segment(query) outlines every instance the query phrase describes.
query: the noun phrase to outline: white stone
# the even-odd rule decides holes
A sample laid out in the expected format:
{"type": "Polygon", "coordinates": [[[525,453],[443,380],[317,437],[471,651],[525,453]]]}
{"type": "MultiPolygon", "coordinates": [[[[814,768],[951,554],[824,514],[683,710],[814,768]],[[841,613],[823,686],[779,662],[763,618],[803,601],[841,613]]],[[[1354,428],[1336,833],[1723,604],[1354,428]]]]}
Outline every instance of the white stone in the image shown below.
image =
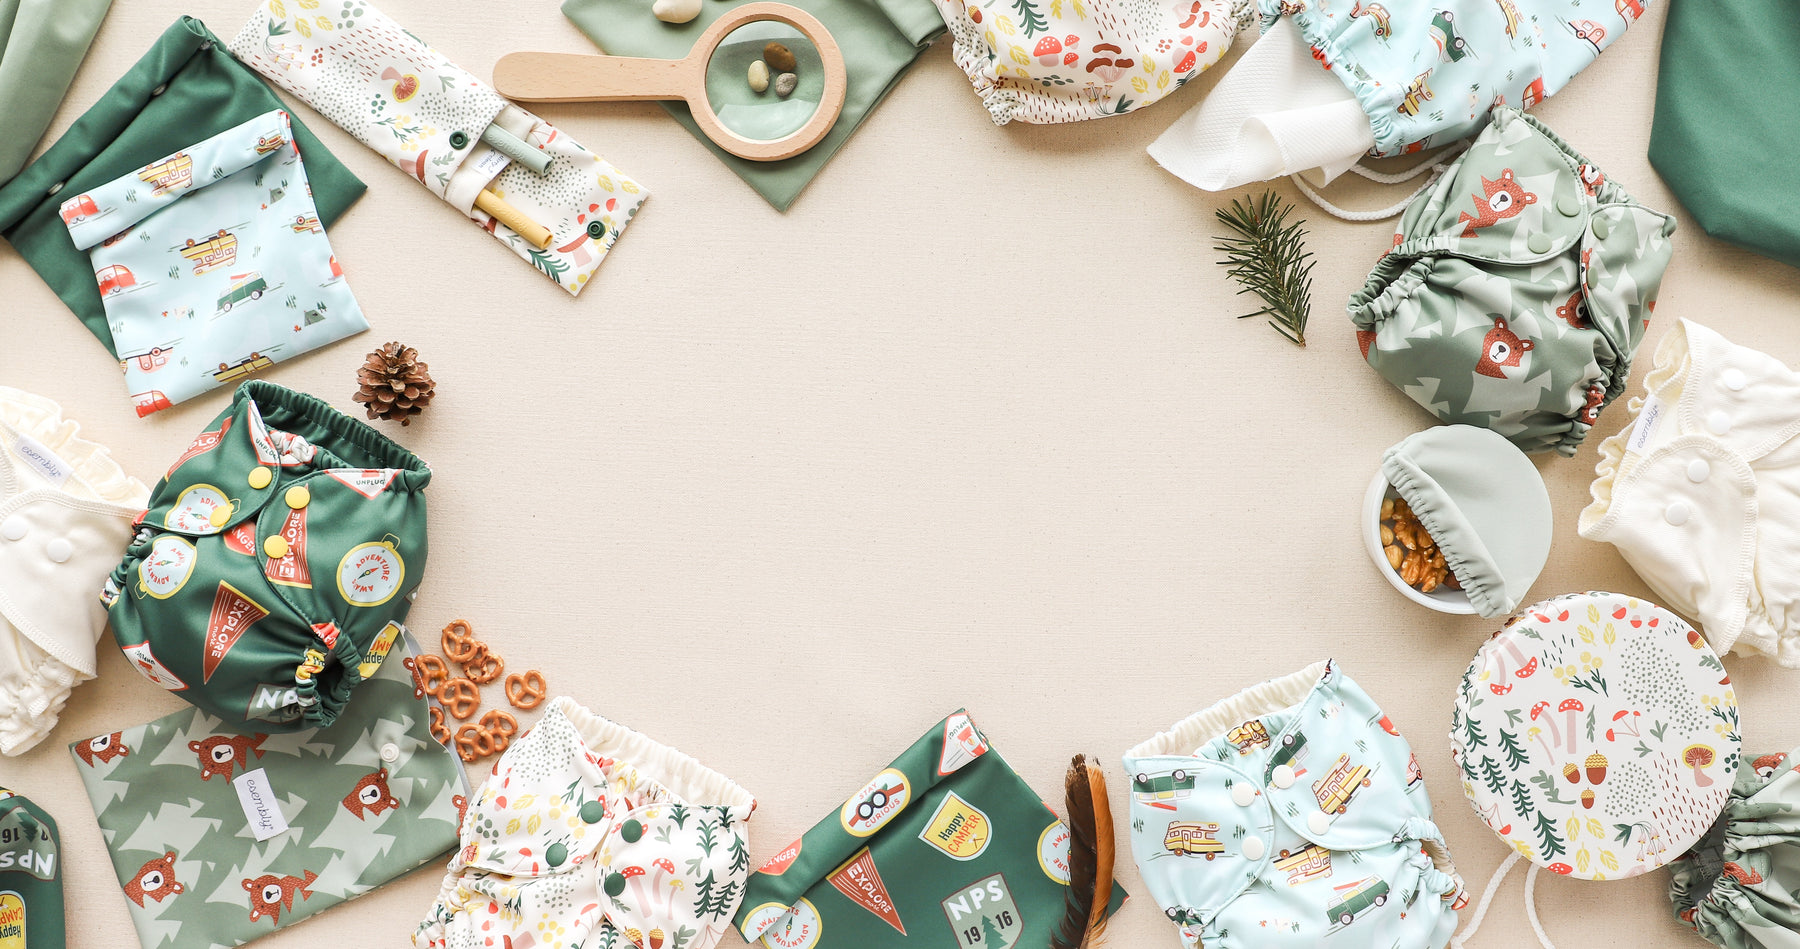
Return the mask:
{"type": "Polygon", "coordinates": [[[752,62],[748,70],[747,80],[750,88],[757,93],[762,93],[768,88],[770,81],[770,72],[766,63],[761,60],[752,62]]]}
{"type": "Polygon", "coordinates": [[[696,18],[701,11],[701,0],[655,0],[652,10],[657,19],[665,22],[679,24],[686,23],[696,18]]]}

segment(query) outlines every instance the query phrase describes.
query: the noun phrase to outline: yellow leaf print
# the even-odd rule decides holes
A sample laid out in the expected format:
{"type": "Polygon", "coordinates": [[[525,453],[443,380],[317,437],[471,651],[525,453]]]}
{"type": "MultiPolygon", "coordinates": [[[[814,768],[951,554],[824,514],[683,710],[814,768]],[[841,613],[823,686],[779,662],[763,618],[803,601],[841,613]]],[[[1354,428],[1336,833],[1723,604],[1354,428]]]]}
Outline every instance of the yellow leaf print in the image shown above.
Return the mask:
{"type": "Polygon", "coordinates": [[[1594,632],[1588,627],[1584,625],[1578,625],[1578,633],[1580,638],[1584,643],[1593,644],[1595,640],[1594,632]]]}
{"type": "Polygon", "coordinates": [[[1171,80],[1171,74],[1167,69],[1158,74],[1157,79],[1157,88],[1160,90],[1166,89],[1171,80]]]}
{"type": "Polygon", "coordinates": [[[1616,871],[1619,867],[1619,862],[1616,856],[1610,851],[1601,851],[1600,862],[1609,870],[1616,871]]]}
{"type": "Polygon", "coordinates": [[[621,185],[622,189],[629,194],[638,194],[641,188],[634,182],[630,180],[624,180],[621,185]]]}
{"type": "Polygon", "coordinates": [[[998,46],[994,30],[990,29],[984,32],[984,39],[987,46],[992,49],[998,46]]]}
{"type": "Polygon", "coordinates": [[[1598,609],[1594,604],[1590,603],[1587,608],[1587,614],[1589,622],[1594,623],[1599,622],[1601,614],[1598,609]]]}
{"type": "Polygon", "coordinates": [[[1015,45],[1010,45],[1009,54],[1012,60],[1018,65],[1023,66],[1030,62],[1030,56],[1022,47],[1015,45]]]}
{"type": "Polygon", "coordinates": [[[615,190],[614,184],[608,176],[604,175],[600,175],[597,180],[598,185],[604,190],[610,193],[615,190]]]}
{"type": "Polygon", "coordinates": [[[285,7],[281,0],[270,0],[268,8],[272,15],[279,18],[285,18],[286,12],[285,7]]]}
{"type": "Polygon", "coordinates": [[[1573,841],[1577,839],[1582,829],[1582,824],[1580,818],[1574,817],[1570,817],[1566,823],[1565,834],[1568,840],[1573,841]]]}
{"type": "Polygon", "coordinates": [[[298,6],[302,9],[316,9],[319,5],[319,0],[297,0],[298,6]]]}
{"type": "Polygon", "coordinates": [[[321,15],[316,17],[314,22],[321,31],[333,31],[334,27],[331,21],[326,17],[321,15]]]}
{"type": "Polygon", "coordinates": [[[1002,15],[996,18],[996,23],[1001,32],[1006,35],[1010,36],[1016,34],[1016,27],[1012,20],[1008,16],[1002,15]]]}
{"type": "Polygon", "coordinates": [[[1072,7],[1077,16],[1083,20],[1087,20],[1087,14],[1080,0],[1072,0],[1072,7]]]}
{"type": "Polygon", "coordinates": [[[1512,847],[1525,859],[1532,859],[1533,853],[1532,845],[1520,840],[1514,839],[1509,841],[1512,847]]]}
{"type": "Polygon", "coordinates": [[[528,810],[535,801],[535,794],[527,793],[515,797],[509,809],[522,811],[528,810]]]}
{"type": "Polygon", "coordinates": [[[312,31],[310,26],[304,19],[296,19],[295,23],[296,31],[303,37],[311,37],[312,31]]]}
{"type": "Polygon", "coordinates": [[[1061,10],[1062,5],[1061,0],[1052,0],[1049,9],[1051,19],[1060,19],[1062,15],[1061,10]]]}
{"type": "Polygon", "coordinates": [[[1609,647],[1615,643],[1617,637],[1614,625],[1610,622],[1606,624],[1603,636],[1604,641],[1609,647]]]}
{"type": "Polygon", "coordinates": [[[1131,80],[1131,85],[1134,90],[1141,94],[1147,92],[1148,85],[1143,77],[1133,77],[1131,80]]]}
{"type": "Polygon", "coordinates": [[[526,832],[530,835],[535,835],[542,825],[542,816],[535,814],[526,821],[526,832]]]}
{"type": "Polygon", "coordinates": [[[1602,824],[1596,819],[1592,818],[1587,818],[1587,828],[1589,835],[1597,839],[1603,839],[1605,835],[1602,824]]]}
{"type": "Polygon", "coordinates": [[[1586,873],[1590,860],[1588,848],[1584,847],[1578,851],[1576,858],[1576,870],[1586,873]]]}
{"type": "Polygon", "coordinates": [[[1156,70],[1155,62],[1147,56],[1142,59],[1142,64],[1144,71],[1148,74],[1154,74],[1156,70]]]}
{"type": "Polygon", "coordinates": [[[519,830],[521,823],[519,819],[515,818],[510,820],[506,826],[505,832],[507,836],[515,835],[519,830]]]}

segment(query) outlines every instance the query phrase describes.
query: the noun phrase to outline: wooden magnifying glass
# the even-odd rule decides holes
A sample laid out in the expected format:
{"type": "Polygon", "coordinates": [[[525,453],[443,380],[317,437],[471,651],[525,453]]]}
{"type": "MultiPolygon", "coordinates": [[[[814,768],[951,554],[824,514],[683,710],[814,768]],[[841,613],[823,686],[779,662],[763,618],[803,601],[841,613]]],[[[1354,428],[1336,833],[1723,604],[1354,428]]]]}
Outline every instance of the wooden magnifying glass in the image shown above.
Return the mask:
{"type": "Polygon", "coordinates": [[[753,2],[732,10],[708,26],[686,58],[673,60],[520,51],[503,56],[494,67],[494,87],[501,95],[523,102],[574,102],[684,99],[700,129],[725,151],[748,160],[773,161],[795,156],[816,145],[831,129],[842,110],[847,90],[847,75],[841,50],[823,24],[807,12],[783,3],[753,2]],[[744,69],[733,65],[729,75],[716,75],[712,86],[723,102],[716,104],[709,92],[709,66],[726,43],[749,42],[759,51],[762,39],[751,30],[734,39],[742,28],[765,21],[788,25],[815,49],[819,63],[803,62],[797,71],[801,86],[791,100],[781,100],[773,88],[759,95],[749,90],[744,69]],[[731,128],[783,128],[808,102],[818,103],[807,119],[796,128],[766,138],[752,137],[731,128]],[[823,82],[815,87],[807,73],[815,68],[823,82]],[[773,124],[765,116],[781,110],[773,124]]]}

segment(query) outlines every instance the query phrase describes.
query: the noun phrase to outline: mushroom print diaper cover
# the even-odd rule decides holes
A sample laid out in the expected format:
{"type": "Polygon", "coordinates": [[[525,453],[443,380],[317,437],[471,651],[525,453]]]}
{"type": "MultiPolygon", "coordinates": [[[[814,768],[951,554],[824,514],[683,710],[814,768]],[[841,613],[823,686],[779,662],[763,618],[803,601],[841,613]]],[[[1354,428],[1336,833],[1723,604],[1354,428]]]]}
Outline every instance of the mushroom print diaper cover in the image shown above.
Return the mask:
{"type": "Polygon", "coordinates": [[[1454,165],[1404,212],[1393,243],[1348,305],[1364,357],[1378,372],[1442,421],[1492,428],[1526,452],[1552,450],[1571,456],[1607,404],[1625,389],[1633,355],[1645,331],[1672,248],[1673,217],[1642,207],[1613,180],[1531,117],[1512,109],[1495,109],[1492,122],[1454,165]]]}
{"type": "Polygon", "coordinates": [[[1550,872],[1592,881],[1633,877],[1664,865],[1695,843],[1720,814],[1739,763],[1738,715],[1733,690],[1720,662],[1701,636],[1675,615],[1651,603],[1613,593],[1577,593],[1527,606],[1481,647],[1467,669],[1455,703],[1450,742],[1465,794],[1478,815],[1519,855],[1550,872]]]}
{"type": "Polygon", "coordinates": [[[119,648],[142,675],[240,730],[276,732],[332,724],[354,687],[379,669],[397,637],[427,562],[425,487],[431,474],[423,461],[363,423],[310,396],[255,379],[239,388],[231,405],[191,442],[153,492],[132,543],[101,591],[119,648]]]}
{"type": "Polygon", "coordinates": [[[1331,662],[1321,662],[1291,675],[1260,684],[1190,717],[1126,753],[1123,764],[1131,786],[1131,845],[1147,887],[1191,949],[1358,947],[1440,949],[1449,939],[1466,896],[1438,829],[1416,757],[1407,742],[1370,698],[1331,662]]]}
{"type": "Polygon", "coordinates": [[[286,113],[273,110],[100,186],[64,200],[59,211],[77,248],[89,252],[127,388],[141,417],[369,328],[326,238],[286,113]]]}
{"type": "Polygon", "coordinates": [[[412,938],[419,949],[565,949],[710,949],[730,927],[750,870],[746,824],[756,804],[749,792],[695,760],[560,697],[532,730],[508,748],[470,805],[461,828],[462,848],[451,861],[437,901],[412,938]]]}

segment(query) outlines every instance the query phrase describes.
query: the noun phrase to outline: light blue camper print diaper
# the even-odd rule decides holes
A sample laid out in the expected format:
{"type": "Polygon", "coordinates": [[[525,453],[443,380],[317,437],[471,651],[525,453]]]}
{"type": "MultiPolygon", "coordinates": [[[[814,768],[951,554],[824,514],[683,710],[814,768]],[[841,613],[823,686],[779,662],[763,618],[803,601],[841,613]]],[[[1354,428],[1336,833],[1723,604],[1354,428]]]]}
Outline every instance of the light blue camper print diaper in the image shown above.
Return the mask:
{"type": "Polygon", "coordinates": [[[1331,662],[1319,662],[1299,672],[1255,686],[1175,725],[1125,754],[1133,853],[1151,895],[1175,924],[1190,949],[1318,949],[1439,949],[1448,942],[1466,897],[1432,814],[1421,771],[1409,745],[1370,698],[1331,662]]]}
{"type": "Polygon", "coordinates": [[[348,288],[319,220],[305,171],[285,111],[272,111],[158,160],[95,189],[63,200],[59,210],[77,249],[89,252],[128,388],[140,417],[298,355],[369,328],[348,288]]]}

